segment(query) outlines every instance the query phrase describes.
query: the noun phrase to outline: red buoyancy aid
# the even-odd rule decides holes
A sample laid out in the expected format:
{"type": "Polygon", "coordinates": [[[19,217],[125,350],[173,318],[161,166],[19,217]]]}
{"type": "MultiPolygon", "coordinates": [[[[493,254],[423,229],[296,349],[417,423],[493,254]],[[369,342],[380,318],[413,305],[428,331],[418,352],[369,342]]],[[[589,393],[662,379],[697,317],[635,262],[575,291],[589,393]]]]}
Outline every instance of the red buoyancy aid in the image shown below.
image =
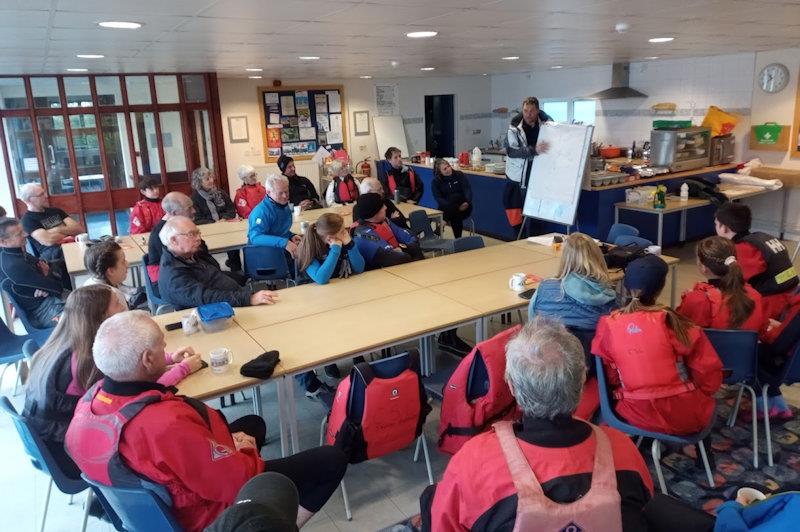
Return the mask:
{"type": "MultiPolygon", "coordinates": [[[[389,187],[389,191],[391,195],[393,195],[397,187],[396,181],[394,176],[391,172],[387,171],[387,180],[389,187]]],[[[412,168],[408,168],[409,184],[410,189],[413,194],[416,190],[416,177],[412,168]]]]}
{"type": "Polygon", "coordinates": [[[628,399],[649,400],[674,396],[695,389],[695,384],[688,378],[688,372],[682,357],[678,356],[670,340],[665,312],[655,312],[644,311],[627,314],[618,312],[601,318],[608,330],[605,336],[605,353],[598,351],[594,342],[591,351],[601,356],[608,365],[618,373],[622,386],[614,392],[615,399],[628,399]]]}
{"type": "Polygon", "coordinates": [[[355,180],[349,175],[342,178],[336,177],[335,180],[334,195],[336,203],[351,203],[357,201],[359,194],[358,188],[355,183],[355,180]]]}
{"type": "Polygon", "coordinates": [[[485,431],[496,421],[515,419],[516,415],[516,402],[504,378],[506,361],[505,352],[506,343],[521,330],[521,324],[501,332],[488,340],[478,343],[472,350],[459,364],[444,387],[439,427],[439,450],[454,455],[470,438],[485,431]],[[487,376],[486,393],[470,401],[470,379],[476,375],[476,365],[482,365],[487,376]]]}
{"type": "Polygon", "coordinates": [[[254,207],[263,200],[266,195],[266,191],[264,187],[260,182],[253,185],[244,185],[237,190],[234,199],[234,204],[238,215],[242,218],[247,218],[254,207]]]}
{"type": "Polygon", "coordinates": [[[397,239],[394,234],[391,227],[386,220],[385,222],[375,224],[371,224],[375,232],[385,241],[393,248],[397,248],[399,245],[397,239]]]}
{"type": "MultiPolygon", "coordinates": [[[[720,329],[731,329],[730,319],[731,320],[729,308],[720,289],[708,283],[698,283],[694,289],[703,292],[710,302],[711,318],[709,327],[720,329]]],[[[763,312],[761,301],[761,295],[753,288],[749,284],[745,284],[745,291],[747,295],[755,304],[754,309],[750,316],[738,327],[738,330],[761,331],[767,319],[763,312]]]]}
{"type": "Polygon", "coordinates": [[[149,233],[152,229],[165,214],[160,201],[152,201],[148,199],[142,199],[133,206],[130,216],[130,234],[140,234],[149,233]]]}
{"type": "Polygon", "coordinates": [[[799,285],[800,280],[786,248],[780,240],[768,234],[760,232],[755,232],[736,238],[735,242],[746,242],[759,250],[763,257],[766,267],[765,271],[746,280],[762,295],[770,295],[784,292],[799,285]]]}
{"type": "Polygon", "coordinates": [[[419,353],[413,349],[407,358],[408,366],[396,376],[388,378],[377,377],[370,363],[363,362],[355,365],[350,375],[339,384],[328,419],[326,442],[341,449],[348,457],[350,463],[357,463],[382,456],[407,446],[421,434],[423,424],[431,408],[428,404],[419,371],[419,353]]]}
{"type": "Polygon", "coordinates": [[[800,294],[795,294],[792,298],[786,311],[780,316],[781,320],[779,325],[767,331],[764,335],[763,341],[769,344],[776,354],[784,355],[788,355],[791,350],[800,340],[800,294]]]}

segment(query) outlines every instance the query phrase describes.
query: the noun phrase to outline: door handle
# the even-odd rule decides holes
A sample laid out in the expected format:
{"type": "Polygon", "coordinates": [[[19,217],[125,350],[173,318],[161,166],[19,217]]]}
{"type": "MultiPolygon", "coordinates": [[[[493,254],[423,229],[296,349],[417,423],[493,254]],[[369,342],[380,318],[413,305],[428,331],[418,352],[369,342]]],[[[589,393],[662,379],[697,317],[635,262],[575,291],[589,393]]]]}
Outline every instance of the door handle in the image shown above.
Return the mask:
{"type": "Polygon", "coordinates": [[[48,145],[48,149],[50,153],[50,163],[54,165],[55,165],[55,156],[54,149],[53,145],[48,145]]]}

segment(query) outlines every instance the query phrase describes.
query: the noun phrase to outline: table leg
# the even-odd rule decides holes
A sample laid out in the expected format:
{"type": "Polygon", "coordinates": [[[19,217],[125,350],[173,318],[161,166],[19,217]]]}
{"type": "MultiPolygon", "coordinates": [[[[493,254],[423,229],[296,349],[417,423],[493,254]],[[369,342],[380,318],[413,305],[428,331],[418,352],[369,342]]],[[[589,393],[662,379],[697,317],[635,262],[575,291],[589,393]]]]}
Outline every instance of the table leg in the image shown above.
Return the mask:
{"type": "Polygon", "coordinates": [[[784,238],[784,227],[788,198],[787,198],[789,187],[784,186],[783,188],[781,211],[781,215],[779,225],[779,237],[782,241],[784,238]]]}
{"type": "Polygon", "coordinates": [[[489,324],[489,316],[480,318],[475,322],[476,330],[476,343],[481,342],[485,340],[487,335],[489,324]]]}
{"type": "Polygon", "coordinates": [[[677,284],[677,264],[673,264],[670,266],[671,276],[671,286],[670,305],[672,308],[676,308],[677,298],[677,291],[678,293],[677,284]]]}
{"type": "Polygon", "coordinates": [[[436,359],[433,348],[435,336],[431,335],[425,336],[424,342],[426,343],[427,361],[427,366],[428,376],[436,372],[436,359]]]}
{"type": "Polygon", "coordinates": [[[294,376],[287,376],[285,379],[285,391],[288,422],[292,449],[292,453],[296,453],[300,451],[298,425],[297,421],[295,395],[294,392],[294,376]]]}
{"type": "Polygon", "coordinates": [[[687,213],[687,209],[681,210],[680,226],[680,230],[679,239],[680,243],[685,242],[686,238],[686,233],[687,213]]]}
{"type": "Polygon", "coordinates": [[[294,378],[291,376],[278,378],[276,382],[277,390],[280,434],[281,452],[281,456],[286,458],[288,449],[289,426],[287,418],[285,391],[285,380],[294,378]]]}
{"type": "Polygon", "coordinates": [[[619,209],[615,204],[614,217],[614,224],[619,223],[619,209]]]}
{"type": "Polygon", "coordinates": [[[143,286],[142,277],[142,265],[138,265],[133,268],[132,275],[133,279],[134,287],[139,287],[143,286]]]}
{"type": "Polygon", "coordinates": [[[260,417],[263,417],[263,409],[260,386],[261,385],[257,385],[252,388],[253,398],[253,404],[254,414],[260,417]]]}
{"type": "Polygon", "coordinates": [[[420,366],[421,373],[423,377],[430,375],[428,368],[428,351],[427,347],[426,337],[421,337],[419,338],[420,362],[420,366]]]}
{"type": "Polygon", "coordinates": [[[660,212],[657,214],[658,218],[657,239],[657,244],[660,248],[662,246],[663,228],[663,214],[664,213],[660,212]]]}

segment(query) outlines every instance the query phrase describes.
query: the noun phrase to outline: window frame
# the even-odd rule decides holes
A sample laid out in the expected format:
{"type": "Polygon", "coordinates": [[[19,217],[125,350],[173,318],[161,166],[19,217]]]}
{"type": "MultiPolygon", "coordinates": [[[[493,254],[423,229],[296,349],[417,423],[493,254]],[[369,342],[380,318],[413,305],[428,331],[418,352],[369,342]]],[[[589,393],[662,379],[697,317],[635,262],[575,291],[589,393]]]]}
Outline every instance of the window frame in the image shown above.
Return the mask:
{"type": "MultiPolygon", "coordinates": [[[[567,102],[567,124],[571,124],[575,121],[574,114],[574,107],[576,102],[589,101],[593,101],[592,99],[586,98],[575,97],[566,99],[562,98],[544,98],[540,99],[540,107],[543,111],[545,103],[562,102],[567,102]]],[[[590,125],[596,125],[596,120],[595,119],[590,125]]],[[[595,105],[595,113],[596,111],[596,103],[595,105]]]]}

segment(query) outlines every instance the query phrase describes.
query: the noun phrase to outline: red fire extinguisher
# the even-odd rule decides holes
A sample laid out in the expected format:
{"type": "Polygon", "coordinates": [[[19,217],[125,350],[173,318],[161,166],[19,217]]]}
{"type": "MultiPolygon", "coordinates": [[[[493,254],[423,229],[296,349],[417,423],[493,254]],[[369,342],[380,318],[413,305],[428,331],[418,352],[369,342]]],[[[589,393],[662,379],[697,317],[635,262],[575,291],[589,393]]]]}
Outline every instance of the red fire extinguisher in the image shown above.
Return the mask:
{"type": "Polygon", "coordinates": [[[369,162],[370,158],[368,157],[361,161],[357,167],[359,172],[367,177],[371,177],[371,166],[369,162]]]}

